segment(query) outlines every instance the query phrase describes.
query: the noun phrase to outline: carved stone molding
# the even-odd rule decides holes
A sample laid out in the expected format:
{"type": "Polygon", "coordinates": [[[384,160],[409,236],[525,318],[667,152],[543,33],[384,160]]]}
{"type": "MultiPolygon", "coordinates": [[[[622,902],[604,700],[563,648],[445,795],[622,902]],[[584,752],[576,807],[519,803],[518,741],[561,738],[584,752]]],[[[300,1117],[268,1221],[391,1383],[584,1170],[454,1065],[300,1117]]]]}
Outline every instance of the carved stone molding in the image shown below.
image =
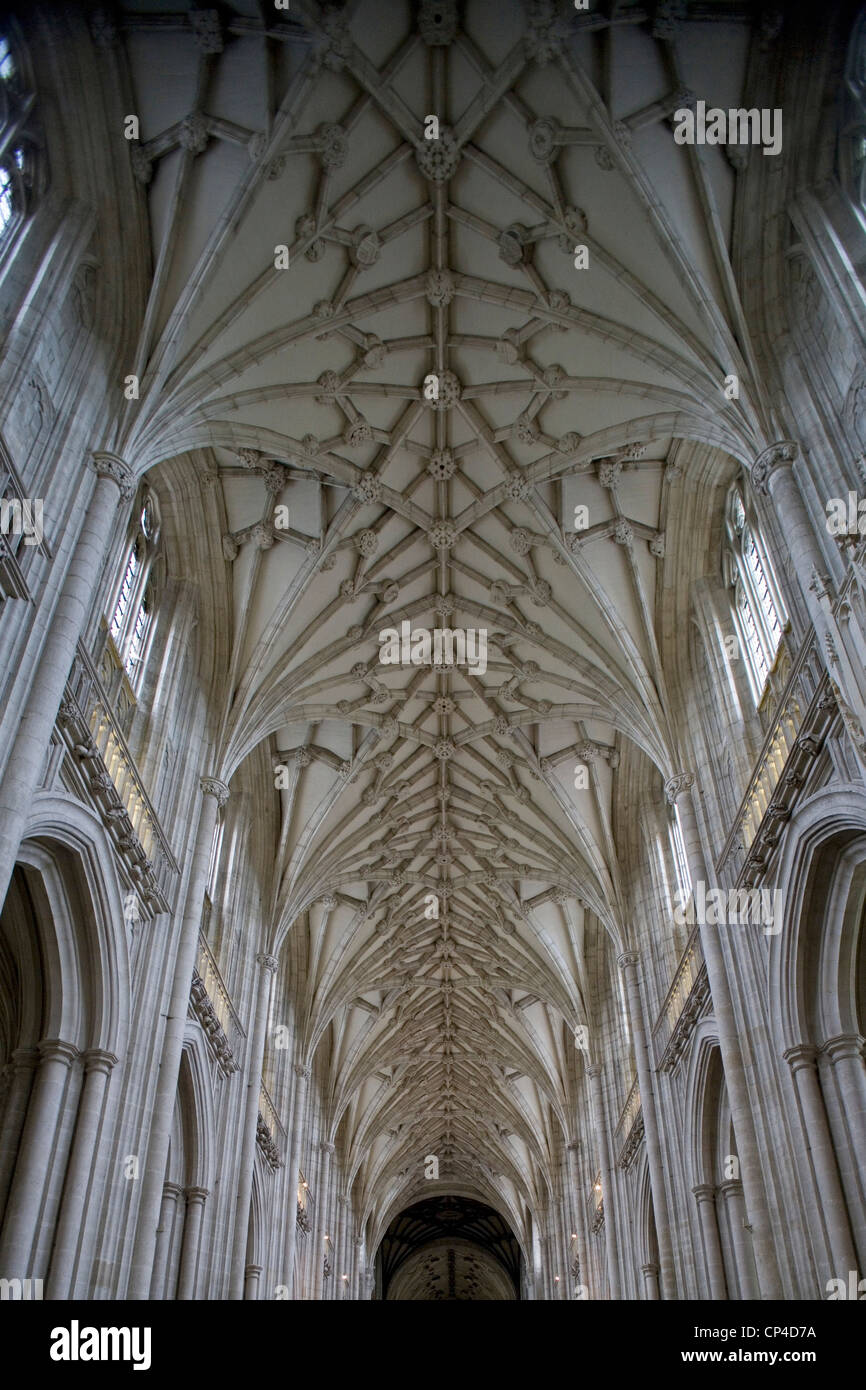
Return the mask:
{"type": "Polygon", "coordinates": [[[196,969],[193,972],[190,994],[190,1006],[203,1031],[209,1049],[217,1064],[224,1075],[229,1076],[239,1070],[239,1062],[235,1057],[228,1038],[216,1013],[204,982],[196,969]]]}
{"type": "Polygon", "coordinates": [[[228,786],[218,778],[210,777],[200,777],[200,788],[203,795],[215,797],[221,810],[229,799],[230,792],[228,786]]]}
{"type": "Polygon", "coordinates": [[[750,479],[753,489],[763,495],[767,494],[769,481],[773,473],[780,468],[792,466],[798,454],[797,442],[788,440],[775,442],[762,451],[752,465],[750,471],[750,479]]]}
{"type": "Polygon", "coordinates": [[[670,805],[675,805],[680,796],[691,791],[694,784],[694,778],[689,773],[678,773],[667,779],[664,785],[665,796],[670,805]]]}
{"type": "Polygon", "coordinates": [[[273,1139],[266,1123],[260,1112],[257,1117],[256,1142],[271,1170],[275,1171],[280,1167],[284,1165],[278,1149],[273,1139]]]}
{"type": "Polygon", "coordinates": [[[92,464],[98,476],[109,478],[116,483],[120,493],[120,500],[127,504],[132,498],[135,491],[135,477],[133,471],[125,461],[117,455],[103,451],[97,451],[92,454],[92,464]]]}
{"type": "Polygon", "coordinates": [[[631,1166],[643,1142],[645,1129],[643,1113],[640,1111],[630,1129],[618,1159],[618,1166],[625,1171],[631,1166]]]}
{"type": "Polygon", "coordinates": [[[818,1050],[816,1046],[810,1043],[801,1043],[784,1050],[783,1057],[788,1063],[793,1073],[805,1068],[815,1068],[818,1054],[818,1050]]]}

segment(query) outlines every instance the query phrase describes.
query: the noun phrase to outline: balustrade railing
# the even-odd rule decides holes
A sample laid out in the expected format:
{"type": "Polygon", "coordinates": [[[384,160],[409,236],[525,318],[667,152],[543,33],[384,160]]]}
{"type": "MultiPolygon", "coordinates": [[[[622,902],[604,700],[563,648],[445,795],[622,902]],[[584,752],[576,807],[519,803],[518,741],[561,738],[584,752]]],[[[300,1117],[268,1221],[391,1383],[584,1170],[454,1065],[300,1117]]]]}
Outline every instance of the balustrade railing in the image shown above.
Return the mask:
{"type": "Polygon", "coordinates": [[[275,1108],[263,1080],[260,1085],[257,1133],[257,1142],[272,1170],[282,1166],[284,1154],[286,1150],[286,1132],[280,1121],[275,1108]]]}
{"type": "Polygon", "coordinates": [[[696,984],[705,968],[699,926],[694,926],[653,1029],[653,1039],[654,1051],[657,1061],[662,1058],[696,984]]]}
{"type": "Polygon", "coordinates": [[[297,1193],[297,1223],[302,1232],[309,1234],[311,1229],[310,1212],[310,1198],[308,1185],[303,1173],[299,1169],[297,1193]]]}
{"type": "Polygon", "coordinates": [[[779,787],[822,678],[814,634],[810,632],[793,664],[790,676],[780,696],[752,775],[717,864],[717,871],[727,870],[735,878],[739,875],[764,821],[765,815],[779,787]]]}
{"type": "Polygon", "coordinates": [[[216,961],[203,933],[200,932],[196,970],[204,988],[210,1005],[223,1033],[235,1065],[239,1062],[245,1037],[245,1033],[216,961]]]}
{"type": "Polygon", "coordinates": [[[626,1149],[633,1130],[641,1114],[641,1098],[638,1078],[635,1076],[622,1110],[614,1135],[614,1152],[617,1157],[617,1162],[621,1160],[626,1149]]]}
{"type": "Polygon", "coordinates": [[[97,672],[83,644],[79,644],[59,716],[61,723],[71,731],[74,752],[80,763],[87,768],[89,785],[107,825],[114,828],[117,847],[131,858],[136,876],[143,875],[152,881],[163,901],[163,911],[171,899],[179,868],[129,749],[119,721],[104,690],[97,672]]]}
{"type": "Polygon", "coordinates": [[[280,1120],[264,1081],[260,1085],[259,1109],[271,1136],[278,1145],[286,1140],[286,1131],[280,1120]]]}
{"type": "Polygon", "coordinates": [[[603,1219],[603,1194],[600,1170],[596,1175],[589,1195],[587,1204],[591,1228],[594,1232],[598,1230],[603,1219]]]}

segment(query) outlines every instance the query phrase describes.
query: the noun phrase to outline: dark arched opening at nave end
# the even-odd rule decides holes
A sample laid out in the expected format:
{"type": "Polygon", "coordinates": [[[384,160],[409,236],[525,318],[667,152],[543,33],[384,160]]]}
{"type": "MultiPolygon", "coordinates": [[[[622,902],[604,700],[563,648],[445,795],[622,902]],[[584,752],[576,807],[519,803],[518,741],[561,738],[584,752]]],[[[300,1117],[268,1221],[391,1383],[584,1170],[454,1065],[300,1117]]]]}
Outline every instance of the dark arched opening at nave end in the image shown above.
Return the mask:
{"type": "Polygon", "coordinates": [[[398,1214],[389,1225],[376,1255],[376,1285],[379,1298],[389,1301],[515,1301],[520,1299],[522,1254],[517,1239],[503,1217],[491,1207],[468,1198],[451,1195],[438,1195],[413,1204],[398,1214]]]}

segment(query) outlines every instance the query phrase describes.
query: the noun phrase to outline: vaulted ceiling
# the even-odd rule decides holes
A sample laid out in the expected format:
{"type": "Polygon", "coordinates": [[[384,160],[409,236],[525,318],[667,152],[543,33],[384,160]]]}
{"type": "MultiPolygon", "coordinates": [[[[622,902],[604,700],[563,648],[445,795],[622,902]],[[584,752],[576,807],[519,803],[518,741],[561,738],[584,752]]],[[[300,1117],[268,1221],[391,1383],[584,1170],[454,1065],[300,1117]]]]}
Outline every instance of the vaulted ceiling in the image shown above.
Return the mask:
{"type": "Polygon", "coordinates": [[[116,447],[143,468],[193,450],[218,498],[234,628],[221,636],[228,675],[218,754],[227,777],[266,739],[281,776],[282,831],[274,862],[273,939],[296,949],[307,1041],[328,1056],[332,1125],[341,1125],[356,1185],[381,1232],[397,1206],[425,1192],[424,1155],[438,1155],[441,1187],[475,1193],[520,1220],[526,1206],[542,1202],[555,1133],[571,1133],[580,1063],[572,1031],[593,1012],[587,940],[600,926],[620,940],[625,904],[612,824],[622,752],[637,749],[666,777],[678,766],[656,620],[670,520],[696,452],[754,458],[769,427],[730,265],[739,151],[675,145],[670,114],[693,99],[739,106],[753,55],[771,36],[750,4],[593,1],[587,13],[550,1],[359,0],[342,8],[293,0],[288,12],[251,0],[185,12],[146,0],[123,4],[116,36],[109,17],[97,14],[93,31],[121,72],[142,130],[130,158],[147,197],[152,239],[151,293],[136,363],[141,398],[128,403],[116,447]],[[381,664],[379,633],[402,624],[487,631],[487,669],[381,664]],[[725,397],[727,375],[739,376],[739,399],[725,397]],[[438,138],[425,138],[427,116],[438,117],[438,138]]]}

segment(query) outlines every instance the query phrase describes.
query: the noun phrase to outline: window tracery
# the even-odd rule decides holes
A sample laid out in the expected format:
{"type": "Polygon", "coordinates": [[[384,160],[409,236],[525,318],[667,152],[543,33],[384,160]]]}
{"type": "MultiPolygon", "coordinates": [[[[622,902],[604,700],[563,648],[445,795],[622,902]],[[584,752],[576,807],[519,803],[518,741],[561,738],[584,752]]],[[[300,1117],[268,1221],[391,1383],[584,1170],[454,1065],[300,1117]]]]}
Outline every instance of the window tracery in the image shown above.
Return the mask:
{"type": "Polygon", "coordinates": [[[845,74],[844,108],[839,153],[840,172],[842,180],[856,206],[862,211],[866,208],[866,9],[856,24],[849,48],[845,74]]]}
{"type": "Polygon", "coordinates": [[[41,143],[34,120],[35,94],[23,45],[11,25],[0,30],[0,242],[6,241],[31,211],[39,182],[41,143]]]}
{"type": "Polygon", "coordinates": [[[748,497],[738,484],[731,489],[726,510],[726,536],[724,558],[725,583],[730,593],[734,619],[741,651],[745,656],[750,686],[756,706],[760,704],[768,683],[785,627],[785,617],[777,582],[748,497]]]}
{"type": "Polygon", "coordinates": [[[160,549],[160,521],[157,501],[153,493],[147,490],[140,494],[133,513],[123,569],[112,607],[108,630],[117,655],[133,692],[138,692],[147,655],[156,605],[156,576],[154,568],[160,549]]]}

